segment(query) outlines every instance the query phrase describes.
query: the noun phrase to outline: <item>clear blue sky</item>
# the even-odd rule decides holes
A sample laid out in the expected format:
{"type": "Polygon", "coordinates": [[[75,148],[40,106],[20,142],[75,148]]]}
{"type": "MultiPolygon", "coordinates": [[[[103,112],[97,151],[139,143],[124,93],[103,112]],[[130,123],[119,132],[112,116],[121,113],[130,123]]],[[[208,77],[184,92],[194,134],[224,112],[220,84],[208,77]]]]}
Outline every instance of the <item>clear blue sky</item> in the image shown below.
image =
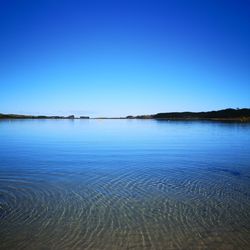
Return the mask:
{"type": "Polygon", "coordinates": [[[167,111],[195,111],[219,109],[230,107],[236,108],[250,107],[250,1],[234,0],[181,1],[177,0],[168,1],[146,0],[109,1],[101,0],[78,1],[30,0],[0,0],[0,113],[50,114],[104,116],[119,116],[141,114],[148,114],[167,111]]]}

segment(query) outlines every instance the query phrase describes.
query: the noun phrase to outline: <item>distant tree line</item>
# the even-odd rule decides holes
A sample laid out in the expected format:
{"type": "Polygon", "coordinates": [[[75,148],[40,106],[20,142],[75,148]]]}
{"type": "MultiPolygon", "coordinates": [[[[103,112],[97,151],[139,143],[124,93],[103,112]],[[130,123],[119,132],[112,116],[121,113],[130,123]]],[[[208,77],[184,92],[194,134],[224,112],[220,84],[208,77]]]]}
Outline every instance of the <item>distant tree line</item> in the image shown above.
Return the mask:
{"type": "Polygon", "coordinates": [[[250,109],[245,108],[241,109],[234,109],[231,108],[227,109],[215,111],[201,112],[173,112],[159,113],[151,115],[129,116],[125,117],[128,119],[160,119],[179,120],[203,120],[207,119],[212,120],[212,119],[219,120],[233,120],[246,121],[250,121],[250,109]]]}
{"type": "Polygon", "coordinates": [[[26,115],[10,114],[0,114],[0,119],[73,119],[75,118],[74,115],[66,116],[46,116],[42,115],[40,116],[26,115]]]}
{"type": "Polygon", "coordinates": [[[179,112],[163,113],[159,113],[152,116],[152,117],[157,119],[164,118],[194,118],[201,119],[224,118],[231,118],[246,117],[250,117],[250,109],[245,109],[247,108],[241,109],[234,109],[228,108],[230,109],[219,110],[219,111],[199,112],[179,112]]]}

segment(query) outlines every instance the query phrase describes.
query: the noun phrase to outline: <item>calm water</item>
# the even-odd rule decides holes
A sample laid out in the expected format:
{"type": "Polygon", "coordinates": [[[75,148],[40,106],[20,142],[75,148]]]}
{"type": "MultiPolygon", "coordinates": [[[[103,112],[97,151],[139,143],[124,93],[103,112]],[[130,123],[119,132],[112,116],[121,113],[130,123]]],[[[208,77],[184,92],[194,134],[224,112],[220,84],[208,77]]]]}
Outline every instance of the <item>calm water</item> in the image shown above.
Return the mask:
{"type": "Polygon", "coordinates": [[[19,120],[15,121],[0,121],[0,249],[108,249],[223,249],[249,249],[250,245],[250,124],[233,124],[210,122],[176,122],[141,120],[19,120]]]}

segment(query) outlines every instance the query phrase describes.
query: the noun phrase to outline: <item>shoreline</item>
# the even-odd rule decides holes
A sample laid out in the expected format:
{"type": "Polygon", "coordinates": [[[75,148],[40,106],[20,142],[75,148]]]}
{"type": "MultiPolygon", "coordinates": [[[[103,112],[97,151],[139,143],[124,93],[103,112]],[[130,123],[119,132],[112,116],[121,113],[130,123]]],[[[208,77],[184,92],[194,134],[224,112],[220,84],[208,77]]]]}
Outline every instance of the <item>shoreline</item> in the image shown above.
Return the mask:
{"type": "Polygon", "coordinates": [[[34,119],[39,120],[43,119],[58,120],[76,120],[74,119],[81,120],[92,119],[101,120],[105,120],[109,119],[115,120],[119,119],[119,120],[123,119],[132,120],[136,119],[143,120],[157,120],[180,121],[212,121],[235,122],[250,122],[250,109],[246,108],[238,109],[233,109],[229,108],[229,109],[220,110],[216,111],[198,112],[174,112],[160,113],[148,115],[140,115],[134,116],[130,115],[125,117],[97,117],[81,116],[77,117],[74,115],[64,116],[52,115],[54,116],[38,115],[31,115],[9,114],[4,114],[0,113],[0,120],[7,119],[11,120],[22,119],[34,119]]]}
{"type": "Polygon", "coordinates": [[[1,116],[0,120],[46,120],[92,120],[145,120],[172,121],[178,122],[191,121],[203,121],[222,122],[226,122],[231,123],[229,122],[246,123],[250,123],[250,117],[246,117],[240,118],[242,117],[236,118],[203,118],[205,119],[199,118],[153,118],[85,118],[87,119],[79,118],[32,118],[28,117],[16,118],[6,118],[8,117],[2,118],[1,116]]]}

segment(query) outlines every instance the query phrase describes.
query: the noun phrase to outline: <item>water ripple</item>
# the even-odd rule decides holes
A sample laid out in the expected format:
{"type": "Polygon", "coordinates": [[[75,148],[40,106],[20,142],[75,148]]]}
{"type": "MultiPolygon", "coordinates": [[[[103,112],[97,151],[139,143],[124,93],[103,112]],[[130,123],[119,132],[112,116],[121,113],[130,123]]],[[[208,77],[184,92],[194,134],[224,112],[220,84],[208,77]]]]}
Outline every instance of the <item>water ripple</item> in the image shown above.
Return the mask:
{"type": "MultiPolygon", "coordinates": [[[[63,175],[58,175],[55,181],[46,181],[39,176],[30,174],[22,177],[6,174],[1,176],[0,194],[1,242],[1,249],[9,249],[13,246],[22,249],[136,249],[190,249],[195,246],[201,248],[209,244],[221,248],[228,246],[228,244],[246,246],[250,244],[250,219],[249,198],[247,201],[245,193],[250,184],[242,182],[235,191],[237,180],[230,179],[230,186],[227,182],[230,177],[224,176],[225,180],[209,177],[208,173],[215,175],[215,172],[203,171],[192,173],[182,170],[182,175],[178,172],[181,170],[168,168],[160,171],[148,167],[137,169],[126,166],[116,171],[104,174],[96,173],[77,175],[72,175],[70,179],[63,175]]],[[[217,174],[221,176],[221,170],[217,174]]]]}

